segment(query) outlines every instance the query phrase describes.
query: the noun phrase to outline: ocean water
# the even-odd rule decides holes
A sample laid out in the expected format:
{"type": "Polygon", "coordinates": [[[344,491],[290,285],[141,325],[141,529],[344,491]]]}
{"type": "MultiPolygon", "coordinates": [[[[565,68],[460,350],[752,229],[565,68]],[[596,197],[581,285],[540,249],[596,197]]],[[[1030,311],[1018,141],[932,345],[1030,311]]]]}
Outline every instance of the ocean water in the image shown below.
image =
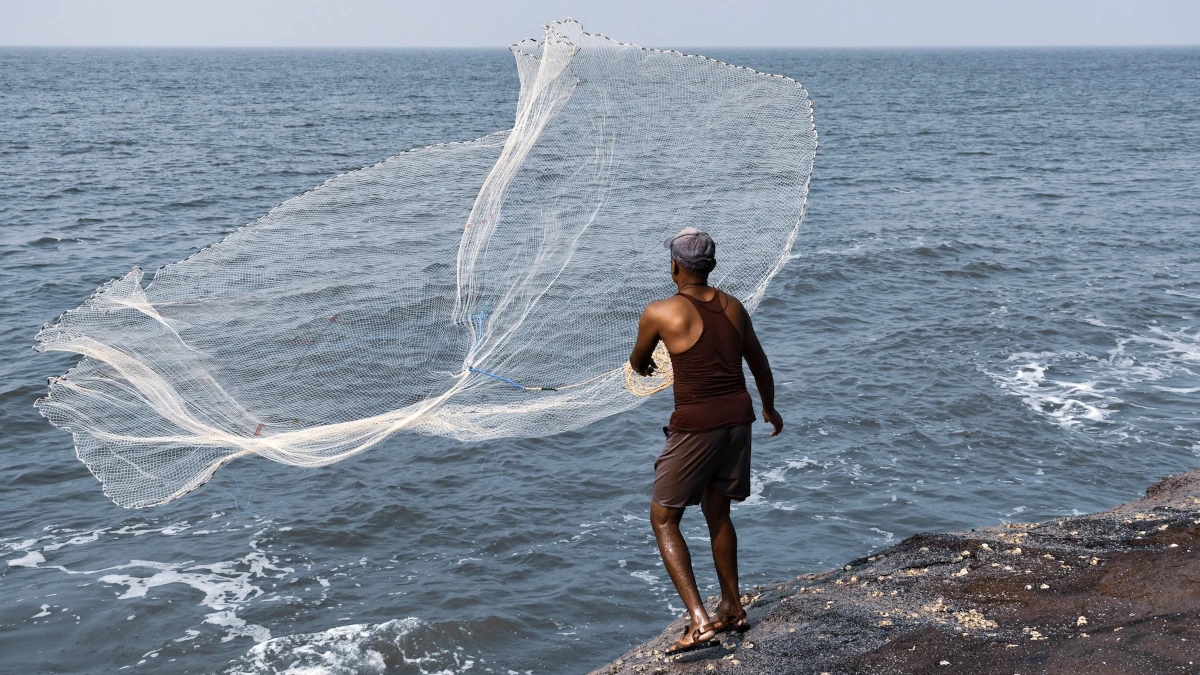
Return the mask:
{"type": "MultiPolygon", "coordinates": [[[[137,266],[150,270],[184,257],[324,179],[418,145],[474,138],[509,126],[518,87],[507,51],[70,50],[2,49],[0,70],[0,672],[304,673],[579,673],[600,665],[658,632],[682,610],[656,552],[645,514],[669,395],[573,434],[481,444],[402,436],[351,460],[313,471],[248,459],[223,468],[205,487],[165,507],[131,512],[112,505],[74,454],[70,436],[39,417],[32,404],[75,359],[31,350],[39,325],[78,305],[100,284],[137,266]]],[[[811,91],[821,140],[808,213],[793,255],[754,318],[775,370],[786,431],[774,440],[756,431],[753,495],[735,509],[745,586],[828,568],[920,532],[1040,519],[1102,509],[1138,497],[1151,480],[1200,465],[1200,57],[1198,49],[836,51],[723,50],[701,53],[798,79],[811,91]]],[[[701,518],[684,518],[703,588],[716,592],[701,518]]]]}

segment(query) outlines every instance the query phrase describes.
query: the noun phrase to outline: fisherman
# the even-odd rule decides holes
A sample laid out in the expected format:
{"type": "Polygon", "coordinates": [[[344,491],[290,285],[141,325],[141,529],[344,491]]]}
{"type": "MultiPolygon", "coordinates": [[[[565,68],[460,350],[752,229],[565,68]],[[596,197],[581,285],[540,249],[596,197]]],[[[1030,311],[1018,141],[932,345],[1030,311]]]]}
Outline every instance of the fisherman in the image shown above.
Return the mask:
{"type": "Polygon", "coordinates": [[[666,446],[656,461],[650,519],[664,564],[688,612],[690,621],[682,637],[666,653],[673,654],[719,645],[718,633],[746,630],[749,626],[738,588],[736,532],[730,518],[731,500],[743,501],[750,493],[751,427],[756,418],[741,366],[743,357],[755,379],[763,407],[763,420],[773,426],[772,437],[783,429],[783,420],[774,407],[774,383],[768,360],[755,333],[748,313],[739,301],[707,283],[716,262],[714,240],[706,233],[688,226],[665,243],[671,255],[670,272],[679,293],[648,305],[641,316],[636,343],[629,360],[632,368],[645,377],[655,372],[651,355],[661,339],[669,353],[674,375],[675,409],[666,428],[666,446]],[[707,521],[722,598],[711,622],[697,588],[688,547],[678,527],[686,507],[699,504],[707,521]]]}

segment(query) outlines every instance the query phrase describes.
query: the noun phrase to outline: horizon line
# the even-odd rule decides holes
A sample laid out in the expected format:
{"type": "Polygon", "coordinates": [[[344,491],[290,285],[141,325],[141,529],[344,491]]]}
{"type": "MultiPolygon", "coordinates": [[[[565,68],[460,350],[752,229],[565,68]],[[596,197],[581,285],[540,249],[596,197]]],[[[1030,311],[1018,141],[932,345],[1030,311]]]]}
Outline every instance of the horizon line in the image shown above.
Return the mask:
{"type": "MultiPolygon", "coordinates": [[[[1022,44],[900,45],[716,45],[654,48],[664,50],[719,49],[752,49],[843,50],[958,49],[1062,49],[1189,48],[1200,47],[1200,43],[1175,43],[1059,44],[1041,44],[1030,43],[1022,44]]],[[[508,50],[512,45],[431,45],[282,45],[194,44],[165,45],[153,44],[31,44],[13,43],[0,45],[0,49],[12,48],[89,49],[229,49],[354,50],[418,50],[422,49],[459,50],[508,50]]]]}

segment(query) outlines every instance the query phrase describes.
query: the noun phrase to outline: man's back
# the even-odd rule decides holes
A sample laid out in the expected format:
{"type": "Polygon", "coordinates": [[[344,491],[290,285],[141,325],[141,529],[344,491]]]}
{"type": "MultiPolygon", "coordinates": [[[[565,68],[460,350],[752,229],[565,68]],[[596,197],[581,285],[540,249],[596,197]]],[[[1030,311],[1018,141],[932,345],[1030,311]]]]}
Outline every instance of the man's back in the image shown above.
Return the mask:
{"type": "Polygon", "coordinates": [[[646,308],[646,312],[653,315],[659,329],[659,336],[670,354],[680,354],[691,348],[701,336],[704,325],[702,315],[693,302],[683,296],[686,295],[706,303],[718,298],[722,300],[725,315],[738,332],[739,340],[742,336],[744,323],[744,309],[740,301],[712,287],[704,286],[684,289],[674,296],[652,303],[646,308]]]}
{"type": "MultiPolygon", "coordinates": [[[[638,335],[630,360],[631,366],[638,372],[649,375],[653,369],[651,353],[661,339],[672,358],[673,369],[680,355],[686,355],[700,339],[705,329],[703,310],[696,305],[720,303],[728,323],[733,326],[740,341],[740,350],[755,380],[763,400],[764,419],[775,427],[772,436],[777,435],[783,426],[782,420],[774,409],[774,388],[768,359],[755,332],[752,321],[740,301],[707,284],[706,280],[699,283],[679,283],[679,293],[668,298],[650,303],[644,311],[639,324],[638,335]]],[[[676,402],[678,408],[680,380],[676,371],[676,402]]],[[[685,390],[691,389],[686,381],[682,384],[685,390]]],[[[737,367],[740,374],[740,363],[737,367]]]]}
{"type": "Polygon", "coordinates": [[[673,369],[675,410],[668,424],[671,431],[698,432],[753,423],[755,419],[752,401],[747,390],[742,364],[744,351],[743,335],[739,326],[744,318],[739,310],[731,320],[729,313],[735,311],[733,298],[720,291],[704,285],[683,290],[675,298],[691,306],[684,324],[690,324],[688,337],[695,333],[695,324],[699,324],[699,334],[690,346],[678,352],[668,349],[673,369]],[[706,302],[687,291],[702,291],[710,297],[706,302]]]}

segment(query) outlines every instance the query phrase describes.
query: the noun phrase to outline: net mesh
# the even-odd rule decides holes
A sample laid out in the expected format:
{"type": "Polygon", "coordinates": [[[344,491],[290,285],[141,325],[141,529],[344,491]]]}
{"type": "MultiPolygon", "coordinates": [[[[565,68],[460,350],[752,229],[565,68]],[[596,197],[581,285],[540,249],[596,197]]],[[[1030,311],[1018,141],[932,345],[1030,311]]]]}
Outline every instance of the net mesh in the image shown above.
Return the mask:
{"type": "MultiPolygon", "coordinates": [[[[400,431],[468,440],[559,434],[632,407],[670,384],[669,367],[646,379],[629,371],[626,361],[642,307],[673,292],[662,240],[687,224],[710,232],[718,243],[718,261],[710,281],[739,298],[752,312],[788,256],[803,213],[817,141],[807,92],[793,80],[676,52],[645,49],[587,32],[569,19],[546,27],[544,38],[513,45],[521,86],[514,127],[478,140],[417,149],[327,181],[190,257],[159,270],[147,286],[139,269],[102,286],[87,302],[41,330],[38,349],[76,352],[85,358],[52,385],[38,407],[54,424],[73,433],[78,456],[101,481],[108,496],[124,507],[167,503],[206,482],[223,463],[251,453],[295,466],[322,466],[361,452],[400,431]]],[[[667,367],[664,349],[655,358],[667,367]]]]}

